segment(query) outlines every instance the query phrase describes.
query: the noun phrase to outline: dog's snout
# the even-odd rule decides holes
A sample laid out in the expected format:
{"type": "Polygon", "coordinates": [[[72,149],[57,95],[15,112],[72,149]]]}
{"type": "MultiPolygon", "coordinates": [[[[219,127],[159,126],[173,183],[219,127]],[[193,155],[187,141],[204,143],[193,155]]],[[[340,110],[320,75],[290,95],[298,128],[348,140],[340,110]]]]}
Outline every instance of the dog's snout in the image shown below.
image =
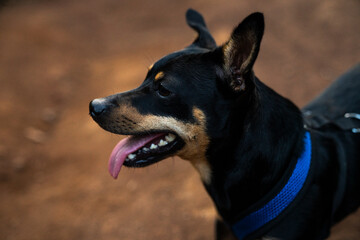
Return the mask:
{"type": "Polygon", "coordinates": [[[90,102],[89,107],[90,115],[94,117],[100,116],[101,114],[105,112],[108,107],[106,100],[102,99],[95,99],[90,102]]]}

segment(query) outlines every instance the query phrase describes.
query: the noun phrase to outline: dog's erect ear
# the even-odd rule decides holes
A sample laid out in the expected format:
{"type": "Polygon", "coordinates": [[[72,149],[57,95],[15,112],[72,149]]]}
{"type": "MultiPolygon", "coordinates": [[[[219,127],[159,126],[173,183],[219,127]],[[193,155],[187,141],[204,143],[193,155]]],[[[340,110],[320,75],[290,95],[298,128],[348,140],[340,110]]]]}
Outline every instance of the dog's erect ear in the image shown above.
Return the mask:
{"type": "Polygon", "coordinates": [[[252,73],[252,68],[257,57],[260,47],[261,40],[264,32],[264,18],[262,13],[257,12],[250,15],[243,20],[234,30],[229,41],[223,45],[224,69],[225,73],[229,75],[231,80],[230,84],[233,90],[238,91],[245,90],[247,80],[249,79],[252,73]]]}
{"type": "Polygon", "coordinates": [[[186,20],[188,25],[195,30],[198,34],[198,36],[193,43],[188,47],[198,47],[210,49],[214,49],[216,47],[216,43],[206,26],[205,22],[201,14],[196,11],[192,9],[188,9],[186,13],[186,20]]]}

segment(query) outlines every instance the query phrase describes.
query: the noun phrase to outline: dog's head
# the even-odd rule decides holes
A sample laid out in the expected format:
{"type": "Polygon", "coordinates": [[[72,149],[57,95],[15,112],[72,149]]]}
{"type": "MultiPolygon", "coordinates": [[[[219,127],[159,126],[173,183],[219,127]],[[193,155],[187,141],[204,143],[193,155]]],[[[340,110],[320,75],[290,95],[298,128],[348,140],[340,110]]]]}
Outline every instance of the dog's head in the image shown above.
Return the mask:
{"type": "Polygon", "coordinates": [[[110,132],[129,136],[118,143],[111,154],[109,164],[109,170],[112,176],[116,178],[122,165],[133,167],[140,167],[149,165],[170,156],[177,155],[184,159],[190,160],[199,172],[204,182],[209,182],[211,178],[211,166],[207,159],[208,148],[213,139],[221,139],[226,133],[228,126],[228,120],[233,110],[234,102],[249,95],[254,86],[252,68],[258,54],[261,40],[264,29],[264,22],[262,13],[254,13],[249,16],[235,28],[228,42],[218,47],[207,28],[202,16],[194,10],[187,10],[186,19],[189,26],[198,32],[198,36],[192,44],[184,49],[170,54],[162,58],[151,66],[143,83],[137,89],[90,101],[90,115],[101,127],[110,132]]]}

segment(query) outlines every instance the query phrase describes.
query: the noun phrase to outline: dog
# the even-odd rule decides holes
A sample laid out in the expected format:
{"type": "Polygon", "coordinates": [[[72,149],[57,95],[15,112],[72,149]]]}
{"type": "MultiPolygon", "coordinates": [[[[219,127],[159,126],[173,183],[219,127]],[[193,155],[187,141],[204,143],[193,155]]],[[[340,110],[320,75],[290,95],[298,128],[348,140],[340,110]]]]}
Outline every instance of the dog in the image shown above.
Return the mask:
{"type": "Polygon", "coordinates": [[[189,161],[199,173],[204,186],[214,202],[219,216],[215,225],[217,239],[324,239],[328,237],[332,226],[357,209],[360,204],[360,100],[360,64],[342,76],[322,94],[302,110],[261,82],[254,74],[253,67],[258,54],[264,31],[264,18],[262,13],[254,13],[245,18],[233,31],[229,39],[225,44],[218,46],[209,31],[202,16],[190,8],[186,14],[187,24],[199,34],[194,42],[186,48],[163,57],[150,67],[143,83],[134,90],[96,99],[90,102],[90,116],[104,129],[115,134],[130,135],[118,143],[111,154],[109,162],[109,172],[116,179],[123,165],[129,167],[145,167],[171,156],[177,155],[189,161]]]}

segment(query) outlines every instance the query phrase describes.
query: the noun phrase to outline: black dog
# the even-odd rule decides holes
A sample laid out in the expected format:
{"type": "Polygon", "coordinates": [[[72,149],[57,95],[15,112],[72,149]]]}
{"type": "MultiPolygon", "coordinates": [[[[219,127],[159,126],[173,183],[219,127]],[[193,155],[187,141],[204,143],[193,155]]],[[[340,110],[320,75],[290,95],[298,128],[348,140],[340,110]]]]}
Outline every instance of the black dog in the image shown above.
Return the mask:
{"type": "Polygon", "coordinates": [[[218,47],[209,32],[201,15],[193,10],[188,10],[186,17],[188,25],[198,32],[198,36],[192,44],[184,49],[170,54],[159,60],[150,68],[142,85],[133,90],[94,100],[90,104],[90,115],[105,130],[118,134],[131,135],[118,143],[109,160],[109,170],[114,179],[118,176],[121,166],[140,167],[149,165],[173,155],[189,160],[199,172],[205,187],[215,204],[221,219],[216,222],[216,239],[274,239],[323,239],[329,236],[331,226],[358,208],[360,204],[360,136],[359,132],[360,94],[360,64],[338,80],[324,93],[301,112],[295,105],[266,86],[255,77],[252,68],[257,57],[264,29],[264,21],[262,13],[253,13],[235,28],[228,42],[218,47]]]}

